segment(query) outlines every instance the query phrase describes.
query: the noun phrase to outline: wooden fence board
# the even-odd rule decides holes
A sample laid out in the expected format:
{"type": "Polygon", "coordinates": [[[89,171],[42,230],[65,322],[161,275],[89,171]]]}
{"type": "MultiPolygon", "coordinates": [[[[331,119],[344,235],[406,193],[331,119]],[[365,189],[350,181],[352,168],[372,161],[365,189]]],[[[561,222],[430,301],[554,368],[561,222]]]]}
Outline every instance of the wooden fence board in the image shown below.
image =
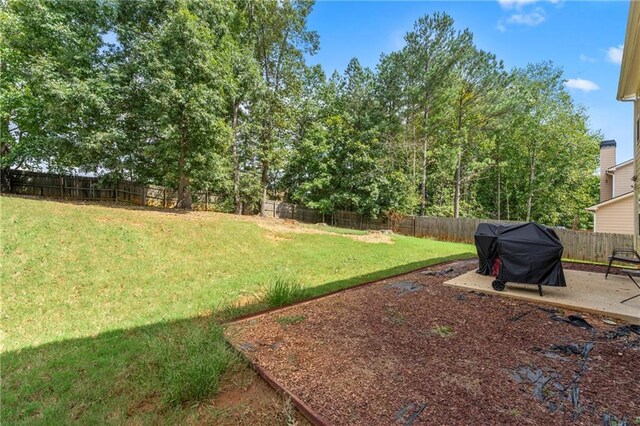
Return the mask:
{"type": "MultiPolygon", "coordinates": [[[[139,205],[169,208],[175,207],[177,200],[177,191],[173,189],[159,186],[150,185],[148,186],[129,181],[121,181],[114,183],[101,182],[98,178],[85,176],[61,175],[46,173],[15,170],[10,172],[11,192],[16,194],[91,201],[120,202],[139,205]]],[[[195,209],[206,210],[214,210],[224,200],[216,194],[212,194],[207,191],[194,191],[193,196],[195,209]]]]}

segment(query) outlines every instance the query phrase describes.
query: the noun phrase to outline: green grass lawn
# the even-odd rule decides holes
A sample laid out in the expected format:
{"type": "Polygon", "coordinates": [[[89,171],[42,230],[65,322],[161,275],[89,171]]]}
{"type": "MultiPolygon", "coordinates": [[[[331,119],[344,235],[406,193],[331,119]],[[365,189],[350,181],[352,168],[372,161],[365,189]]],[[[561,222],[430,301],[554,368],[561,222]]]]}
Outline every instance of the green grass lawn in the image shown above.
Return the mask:
{"type": "MultiPolygon", "coordinates": [[[[358,241],[340,233],[312,234],[270,230],[256,225],[256,220],[214,213],[179,214],[174,212],[73,204],[11,197],[0,197],[2,237],[2,423],[65,423],[75,421],[83,423],[120,423],[126,420],[149,421],[192,418],[202,419],[202,411],[190,403],[214,393],[221,374],[240,362],[222,340],[219,326],[209,315],[221,307],[236,306],[222,311],[230,315],[267,307],[255,296],[279,280],[300,283],[309,297],[453,258],[473,256],[473,246],[393,235],[391,244],[376,244],[358,241]],[[244,301],[249,301],[248,307],[237,308],[244,301]]],[[[310,227],[328,232],[332,228],[310,227]]],[[[216,418],[213,408],[207,415],[216,418]]]]}

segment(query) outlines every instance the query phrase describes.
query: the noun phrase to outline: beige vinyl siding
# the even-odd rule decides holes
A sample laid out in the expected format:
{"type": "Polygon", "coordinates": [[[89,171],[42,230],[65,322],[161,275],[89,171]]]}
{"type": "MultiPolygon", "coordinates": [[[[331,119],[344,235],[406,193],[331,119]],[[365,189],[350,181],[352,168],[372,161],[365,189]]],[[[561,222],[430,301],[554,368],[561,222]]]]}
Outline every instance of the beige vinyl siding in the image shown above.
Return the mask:
{"type": "Polygon", "coordinates": [[[619,196],[629,192],[633,190],[633,180],[632,180],[634,173],[634,162],[629,162],[629,163],[619,168],[616,168],[614,182],[613,197],[619,196]]]}
{"type": "Polygon", "coordinates": [[[616,233],[634,235],[634,197],[627,197],[618,201],[599,207],[595,213],[595,232],[616,233]]]}

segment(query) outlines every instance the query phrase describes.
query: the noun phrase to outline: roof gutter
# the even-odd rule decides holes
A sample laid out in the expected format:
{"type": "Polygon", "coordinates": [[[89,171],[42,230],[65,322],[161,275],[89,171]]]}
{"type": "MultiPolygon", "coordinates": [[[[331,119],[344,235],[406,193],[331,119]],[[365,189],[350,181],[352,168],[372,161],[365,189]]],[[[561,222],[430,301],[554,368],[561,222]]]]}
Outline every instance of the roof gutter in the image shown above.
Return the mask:
{"type": "Polygon", "coordinates": [[[594,212],[598,210],[600,208],[613,203],[620,201],[629,197],[633,195],[634,194],[633,190],[623,194],[601,202],[595,205],[585,208],[586,211],[594,212]]]}

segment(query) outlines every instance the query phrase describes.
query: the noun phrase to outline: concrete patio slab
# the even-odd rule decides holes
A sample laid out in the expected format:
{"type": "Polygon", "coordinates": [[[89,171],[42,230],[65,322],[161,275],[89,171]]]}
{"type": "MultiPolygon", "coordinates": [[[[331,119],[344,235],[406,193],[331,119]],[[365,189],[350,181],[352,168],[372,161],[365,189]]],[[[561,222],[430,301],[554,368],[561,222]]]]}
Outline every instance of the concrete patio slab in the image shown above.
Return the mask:
{"type": "Polygon", "coordinates": [[[564,269],[567,286],[562,288],[556,287],[543,286],[543,298],[538,295],[537,285],[509,283],[504,291],[499,292],[494,290],[491,285],[494,278],[489,276],[484,276],[471,271],[445,282],[444,284],[490,294],[552,305],[568,309],[587,312],[625,320],[634,324],[640,324],[640,297],[621,303],[619,302],[640,292],[627,275],[610,275],[606,281],[603,274],[599,273],[564,269]]]}

